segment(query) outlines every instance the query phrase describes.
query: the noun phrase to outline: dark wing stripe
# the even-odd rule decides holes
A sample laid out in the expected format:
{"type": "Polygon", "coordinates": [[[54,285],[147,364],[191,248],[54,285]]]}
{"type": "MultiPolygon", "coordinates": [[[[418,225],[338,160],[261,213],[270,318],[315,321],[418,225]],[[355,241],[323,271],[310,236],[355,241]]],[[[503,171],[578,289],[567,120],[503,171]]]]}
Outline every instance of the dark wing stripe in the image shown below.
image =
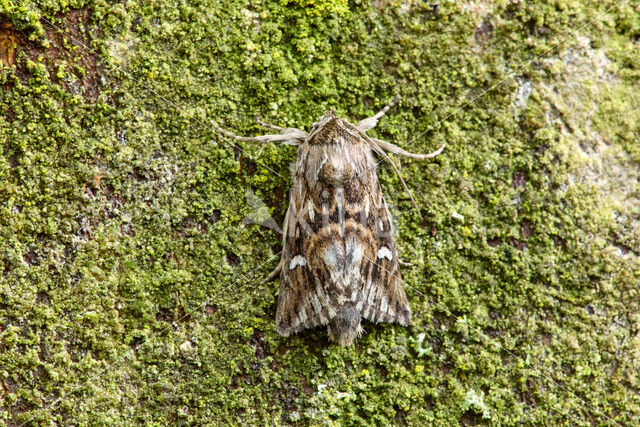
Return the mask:
{"type": "Polygon", "coordinates": [[[310,219],[309,212],[310,206],[317,209],[317,204],[309,204],[311,194],[299,175],[294,180],[293,187],[300,193],[295,196],[303,198],[295,200],[293,193],[290,197],[290,206],[294,206],[298,203],[298,209],[292,208],[288,211],[286,220],[290,231],[286,236],[283,256],[284,260],[276,318],[276,328],[279,333],[286,336],[299,332],[304,329],[328,323],[327,303],[328,299],[322,286],[318,284],[320,278],[308,259],[308,248],[311,237],[317,233],[322,226],[321,215],[316,211],[312,213],[314,221],[310,219]],[[296,263],[294,269],[290,270],[290,262],[297,256],[304,257],[305,263],[296,263]]]}
{"type": "MultiPolygon", "coordinates": [[[[364,276],[371,278],[370,290],[366,285],[363,294],[364,304],[362,313],[363,317],[372,322],[396,322],[405,325],[410,322],[410,310],[399,271],[397,254],[394,243],[388,209],[386,203],[380,194],[372,195],[372,199],[382,199],[382,206],[372,210],[372,214],[377,215],[373,222],[378,230],[376,234],[377,246],[369,276],[364,276]],[[377,250],[384,247],[391,251],[391,259],[377,257],[377,250]],[[383,229],[380,233],[379,223],[383,224],[383,229]]],[[[379,185],[376,190],[380,192],[379,185]]]]}

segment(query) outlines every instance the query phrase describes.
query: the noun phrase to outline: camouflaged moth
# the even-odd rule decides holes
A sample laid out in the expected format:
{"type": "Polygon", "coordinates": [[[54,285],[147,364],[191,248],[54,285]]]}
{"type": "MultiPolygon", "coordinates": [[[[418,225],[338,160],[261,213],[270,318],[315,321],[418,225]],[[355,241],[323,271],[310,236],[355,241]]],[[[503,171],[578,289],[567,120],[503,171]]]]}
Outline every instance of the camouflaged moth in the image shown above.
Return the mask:
{"type": "Polygon", "coordinates": [[[391,218],[378,181],[373,151],[389,161],[400,178],[404,188],[408,190],[394,163],[390,160],[386,152],[416,159],[426,159],[438,155],[445,146],[430,154],[414,154],[392,144],[369,136],[365,133],[376,126],[379,119],[400,99],[397,95],[394,100],[378,113],[353,125],[329,110],[313,125],[308,133],[300,129],[280,127],[259,122],[263,126],[277,130],[279,134],[254,137],[237,136],[211,123],[217,131],[236,140],[265,143],[280,142],[298,146],[297,160],[292,170],[293,183],[289,196],[289,204],[283,228],[283,255],[278,266],[269,277],[281,272],[280,290],[276,318],[276,330],[285,337],[308,328],[327,325],[330,338],[342,346],[350,345],[362,332],[361,318],[374,322],[395,322],[407,326],[411,319],[411,312],[401,279],[398,256],[394,241],[391,218]]]}

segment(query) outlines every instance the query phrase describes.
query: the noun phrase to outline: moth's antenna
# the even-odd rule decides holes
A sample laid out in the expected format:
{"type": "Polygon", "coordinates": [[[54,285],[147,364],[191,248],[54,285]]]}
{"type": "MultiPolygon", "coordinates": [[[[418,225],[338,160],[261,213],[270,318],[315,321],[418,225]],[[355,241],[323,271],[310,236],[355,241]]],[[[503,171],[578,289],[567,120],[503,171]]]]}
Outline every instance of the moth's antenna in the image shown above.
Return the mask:
{"type": "Polygon", "coordinates": [[[295,131],[304,132],[300,130],[295,128],[288,128],[275,125],[268,123],[263,122],[260,117],[261,116],[257,116],[256,119],[257,123],[262,126],[271,129],[280,131],[283,133],[288,132],[295,131]]]}
{"type": "MultiPolygon", "coordinates": [[[[379,147],[394,154],[421,160],[434,157],[441,153],[446,144],[444,144],[437,150],[428,154],[418,154],[409,152],[395,145],[385,141],[370,137],[369,137],[379,147]]],[[[399,93],[394,99],[375,115],[362,120],[355,125],[358,130],[365,132],[373,128],[377,125],[379,119],[383,116],[394,106],[398,103],[400,99],[399,93]]]]}
{"type": "Polygon", "coordinates": [[[272,142],[280,142],[291,145],[299,145],[303,143],[307,135],[305,131],[293,128],[282,128],[281,134],[275,135],[263,135],[255,137],[245,137],[236,135],[220,127],[213,121],[210,121],[212,127],[218,132],[228,137],[238,141],[267,143],[272,142]]]}
{"type": "Polygon", "coordinates": [[[419,208],[412,194],[401,175],[399,170],[395,164],[387,154],[381,149],[374,144],[374,150],[381,155],[390,163],[401,182],[405,190],[409,196],[417,212],[417,213],[421,220],[423,219],[419,208]]]}
{"type": "Polygon", "coordinates": [[[375,138],[369,137],[378,146],[384,150],[388,151],[394,154],[416,159],[421,160],[434,157],[438,155],[442,152],[446,145],[444,144],[434,152],[426,154],[418,154],[409,152],[395,145],[385,141],[375,138]]]}

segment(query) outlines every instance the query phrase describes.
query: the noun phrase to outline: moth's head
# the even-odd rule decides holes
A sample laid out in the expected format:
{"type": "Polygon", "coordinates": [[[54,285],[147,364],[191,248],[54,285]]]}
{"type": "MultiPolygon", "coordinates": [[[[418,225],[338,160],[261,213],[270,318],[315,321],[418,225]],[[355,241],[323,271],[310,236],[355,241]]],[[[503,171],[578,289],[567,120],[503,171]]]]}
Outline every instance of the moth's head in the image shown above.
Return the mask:
{"type": "Polygon", "coordinates": [[[306,140],[311,144],[331,143],[341,136],[346,136],[347,132],[346,120],[338,118],[333,110],[329,110],[324,113],[317,122],[313,124],[306,140]]]}

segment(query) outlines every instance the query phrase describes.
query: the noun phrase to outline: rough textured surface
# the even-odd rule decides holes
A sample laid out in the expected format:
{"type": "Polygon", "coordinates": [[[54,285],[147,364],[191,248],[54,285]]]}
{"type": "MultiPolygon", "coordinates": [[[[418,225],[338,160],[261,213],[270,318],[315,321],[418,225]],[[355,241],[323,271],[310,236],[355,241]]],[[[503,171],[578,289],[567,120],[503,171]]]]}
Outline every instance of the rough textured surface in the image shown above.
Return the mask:
{"type": "Polygon", "coordinates": [[[522,2],[314,1],[52,1],[16,2],[0,1],[0,317],[0,424],[226,422],[304,424],[360,423],[565,424],[629,424],[640,417],[640,143],[640,8],[635,1],[522,2]],[[277,283],[258,284],[276,264],[280,246],[278,233],[243,220],[253,209],[244,192],[251,190],[281,223],[295,148],[270,145],[257,160],[259,147],[218,138],[207,124],[211,118],[237,133],[258,134],[254,116],[282,125],[308,126],[327,108],[358,121],[387,102],[398,91],[404,98],[373,133],[412,151],[430,152],[446,140],[448,149],[433,162],[403,161],[403,171],[426,218],[421,222],[388,165],[381,165],[381,181],[394,208],[399,251],[413,265],[403,270],[414,318],[411,327],[366,324],[367,334],[348,349],[330,345],[320,329],[286,339],[276,335],[274,321],[277,283]]]}

